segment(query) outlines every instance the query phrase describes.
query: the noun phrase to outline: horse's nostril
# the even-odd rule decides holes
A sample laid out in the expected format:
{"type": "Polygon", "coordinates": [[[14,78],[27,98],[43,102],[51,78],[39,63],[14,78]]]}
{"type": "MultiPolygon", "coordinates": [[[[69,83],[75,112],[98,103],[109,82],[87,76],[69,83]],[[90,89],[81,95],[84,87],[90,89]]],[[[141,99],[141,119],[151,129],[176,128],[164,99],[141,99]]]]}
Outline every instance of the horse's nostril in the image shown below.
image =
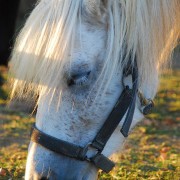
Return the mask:
{"type": "Polygon", "coordinates": [[[87,84],[89,76],[91,72],[92,71],[87,71],[89,72],[78,73],[73,75],[68,78],[67,82],[68,86],[77,85],[81,85],[79,86],[86,85],[87,84]]]}

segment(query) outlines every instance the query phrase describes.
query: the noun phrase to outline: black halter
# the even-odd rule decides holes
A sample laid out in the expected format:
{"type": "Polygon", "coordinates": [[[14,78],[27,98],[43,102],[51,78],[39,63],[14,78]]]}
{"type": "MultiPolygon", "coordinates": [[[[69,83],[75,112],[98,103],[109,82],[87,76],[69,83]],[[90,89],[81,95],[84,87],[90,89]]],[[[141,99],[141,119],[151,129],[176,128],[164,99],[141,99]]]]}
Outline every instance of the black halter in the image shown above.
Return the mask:
{"type": "Polygon", "coordinates": [[[123,77],[124,78],[130,75],[132,76],[132,90],[128,85],[124,87],[124,89],[121,94],[117,102],[109,116],[97,134],[92,142],[83,147],[61,140],[46,134],[36,128],[35,123],[32,128],[31,135],[31,140],[36,143],[46,148],[59,154],[80,160],[84,161],[85,160],[90,162],[94,164],[98,168],[102,170],[107,173],[112,170],[115,165],[112,161],[103,155],[102,152],[107,142],[120,122],[123,118],[126,113],[125,120],[121,129],[121,133],[122,133],[124,137],[127,137],[132,121],[134,113],[136,101],[136,96],[139,95],[140,99],[142,103],[141,103],[144,107],[142,111],[144,114],[144,109],[146,113],[152,110],[153,104],[152,100],[146,100],[142,95],[138,90],[138,70],[136,60],[133,67],[125,70],[123,77]],[[87,152],[92,148],[96,150],[95,154],[92,158],[87,157],[87,152]]]}

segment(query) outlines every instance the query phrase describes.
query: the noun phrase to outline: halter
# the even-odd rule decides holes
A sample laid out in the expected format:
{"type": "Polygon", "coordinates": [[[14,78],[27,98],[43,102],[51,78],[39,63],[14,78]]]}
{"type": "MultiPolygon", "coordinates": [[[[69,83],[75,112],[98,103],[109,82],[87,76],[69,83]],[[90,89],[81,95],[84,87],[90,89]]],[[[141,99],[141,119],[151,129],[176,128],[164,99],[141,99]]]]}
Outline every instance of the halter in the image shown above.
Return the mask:
{"type": "Polygon", "coordinates": [[[131,75],[132,79],[132,89],[127,85],[124,84],[124,88],[118,100],[110,114],[105,122],[97,134],[92,142],[88,144],[84,147],[78,146],[72,143],[58,139],[47,134],[46,134],[38,129],[34,123],[31,133],[31,140],[36,143],[56,153],[72,158],[83,161],[87,161],[95,165],[97,168],[102,170],[107,173],[110,172],[115,165],[116,164],[102,154],[102,152],[107,142],[126,113],[126,116],[123,124],[121,130],[120,130],[124,137],[128,136],[129,131],[132,121],[135,109],[137,95],[138,95],[142,107],[141,112],[146,115],[146,114],[150,113],[154,105],[153,101],[149,99],[144,98],[144,97],[140,91],[138,91],[138,71],[136,59],[133,67],[125,68],[123,75],[123,81],[127,76],[131,75]],[[87,156],[89,149],[94,149],[95,154],[91,157],[87,156]]]}

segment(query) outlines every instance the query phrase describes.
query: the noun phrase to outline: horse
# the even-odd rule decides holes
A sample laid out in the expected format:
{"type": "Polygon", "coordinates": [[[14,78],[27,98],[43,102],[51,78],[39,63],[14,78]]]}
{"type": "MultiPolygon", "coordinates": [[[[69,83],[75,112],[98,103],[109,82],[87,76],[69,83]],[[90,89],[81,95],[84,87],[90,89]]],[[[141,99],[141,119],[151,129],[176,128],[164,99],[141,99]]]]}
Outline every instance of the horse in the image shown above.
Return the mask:
{"type": "Polygon", "coordinates": [[[79,179],[89,180],[96,179],[99,168],[107,172],[113,168],[114,164],[108,157],[120,151],[129,133],[144,116],[146,107],[152,107],[152,101],[158,89],[158,78],[163,68],[168,62],[179,38],[180,0],[75,0],[40,0],[37,4],[17,38],[10,61],[10,72],[12,87],[11,98],[37,99],[36,121],[32,128],[31,137],[28,153],[25,176],[25,180],[36,179],[79,179]]]}

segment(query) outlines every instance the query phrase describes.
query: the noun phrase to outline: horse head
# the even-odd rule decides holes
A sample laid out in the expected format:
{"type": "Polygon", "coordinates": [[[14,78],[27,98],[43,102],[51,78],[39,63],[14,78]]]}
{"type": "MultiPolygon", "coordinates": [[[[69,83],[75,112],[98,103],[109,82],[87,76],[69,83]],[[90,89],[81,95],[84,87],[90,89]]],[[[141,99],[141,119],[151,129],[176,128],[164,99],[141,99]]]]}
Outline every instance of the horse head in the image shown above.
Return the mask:
{"type": "MultiPolygon", "coordinates": [[[[114,107],[120,95],[127,84],[132,89],[133,83],[130,77],[123,78],[123,72],[126,67],[132,68],[137,63],[139,75],[136,79],[138,82],[137,86],[142,93],[145,99],[154,98],[157,88],[158,70],[161,58],[167,57],[175,43],[177,39],[176,27],[172,18],[167,19],[170,15],[176,17],[178,12],[175,8],[178,4],[176,0],[168,1],[162,0],[162,5],[155,0],[150,5],[148,1],[114,0],[41,0],[37,5],[27,21],[17,40],[12,56],[10,72],[15,78],[13,92],[12,94],[26,94],[27,96],[38,95],[36,122],[36,130],[49,136],[69,143],[79,147],[87,147],[94,139],[114,107]],[[163,57],[164,43],[170,42],[163,57]],[[158,15],[158,20],[154,18],[155,11],[158,15]],[[169,10],[165,8],[169,2],[169,10]],[[160,33],[160,37],[156,37],[157,33],[160,33]],[[155,41],[155,38],[159,39],[159,43],[155,41]],[[166,29],[164,23],[169,25],[166,29]],[[171,38],[169,41],[169,34],[171,34],[171,38]]],[[[87,161],[83,161],[78,159],[60,154],[36,143],[32,140],[30,143],[25,176],[26,179],[96,179],[98,170],[96,166],[88,161],[95,154],[95,150],[92,146],[86,151],[87,161]]],[[[101,153],[103,156],[107,157],[119,151],[123,145],[125,138],[120,131],[125,120],[124,116],[108,140],[101,153]]],[[[141,103],[137,98],[130,130],[144,117],[140,109],[141,103]]],[[[55,147],[54,141],[49,142],[45,140],[44,144],[50,144],[55,147]]],[[[72,146],[68,146],[69,152],[72,146]]]]}

